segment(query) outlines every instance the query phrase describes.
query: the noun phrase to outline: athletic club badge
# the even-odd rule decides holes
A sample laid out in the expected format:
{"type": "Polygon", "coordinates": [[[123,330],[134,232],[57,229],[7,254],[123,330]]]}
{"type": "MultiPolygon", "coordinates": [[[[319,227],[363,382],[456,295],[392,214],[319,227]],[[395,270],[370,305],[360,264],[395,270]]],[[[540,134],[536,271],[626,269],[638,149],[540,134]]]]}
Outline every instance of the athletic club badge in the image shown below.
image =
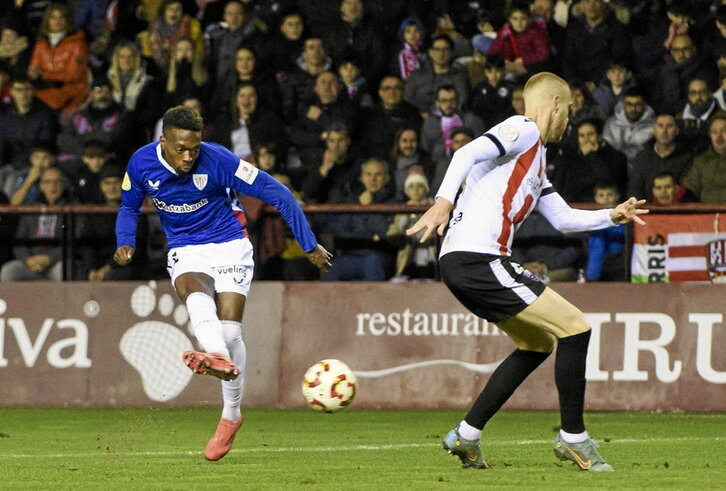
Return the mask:
{"type": "Polygon", "coordinates": [[[208,175],[206,174],[193,174],[193,182],[196,188],[200,191],[204,189],[207,183],[208,179],[208,175]]]}
{"type": "Polygon", "coordinates": [[[711,282],[716,283],[726,283],[726,239],[718,239],[710,241],[706,245],[706,259],[708,272],[711,282]]]}

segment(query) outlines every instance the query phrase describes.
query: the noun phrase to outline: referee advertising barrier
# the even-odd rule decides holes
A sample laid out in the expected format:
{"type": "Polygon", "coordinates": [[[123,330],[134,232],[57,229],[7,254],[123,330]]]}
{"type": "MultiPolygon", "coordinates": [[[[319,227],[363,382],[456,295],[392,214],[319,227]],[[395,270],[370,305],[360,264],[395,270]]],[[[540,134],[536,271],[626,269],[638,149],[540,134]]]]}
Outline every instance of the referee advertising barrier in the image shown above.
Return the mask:
{"type": "MultiPolygon", "coordinates": [[[[354,405],[361,407],[468,408],[497,364],[514,349],[510,340],[492,324],[467,312],[441,283],[303,283],[257,282],[252,285],[242,329],[248,352],[244,401],[245,406],[305,407],[299,388],[304,371],[322,358],[341,358],[358,375],[358,391],[354,405]]],[[[196,345],[188,327],[188,314],[167,282],[133,283],[0,283],[0,406],[219,406],[219,383],[213,378],[193,375],[180,361],[181,352],[196,345]]],[[[553,287],[585,312],[593,331],[588,360],[586,408],[593,410],[645,410],[726,411],[726,332],[723,301],[726,285],[686,283],[640,285],[623,283],[581,284],[560,283],[553,287]]],[[[553,355],[527,379],[505,407],[523,409],[556,409],[557,403],[553,374],[553,355]]]]}

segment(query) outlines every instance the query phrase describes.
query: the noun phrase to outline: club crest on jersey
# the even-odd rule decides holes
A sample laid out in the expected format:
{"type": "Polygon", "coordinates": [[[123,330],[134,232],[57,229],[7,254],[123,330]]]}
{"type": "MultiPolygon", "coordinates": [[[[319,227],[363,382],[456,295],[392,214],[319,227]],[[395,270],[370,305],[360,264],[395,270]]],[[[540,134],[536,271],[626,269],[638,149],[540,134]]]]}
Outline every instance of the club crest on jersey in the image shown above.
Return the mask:
{"type": "Polygon", "coordinates": [[[534,192],[542,186],[543,182],[542,178],[538,177],[529,177],[526,182],[530,189],[534,192]]]}
{"type": "Polygon", "coordinates": [[[153,181],[149,180],[147,180],[147,183],[149,187],[153,190],[159,190],[160,180],[153,181]]]}
{"type": "Polygon", "coordinates": [[[193,174],[193,182],[196,188],[200,191],[204,189],[208,181],[208,174],[193,174]]]}

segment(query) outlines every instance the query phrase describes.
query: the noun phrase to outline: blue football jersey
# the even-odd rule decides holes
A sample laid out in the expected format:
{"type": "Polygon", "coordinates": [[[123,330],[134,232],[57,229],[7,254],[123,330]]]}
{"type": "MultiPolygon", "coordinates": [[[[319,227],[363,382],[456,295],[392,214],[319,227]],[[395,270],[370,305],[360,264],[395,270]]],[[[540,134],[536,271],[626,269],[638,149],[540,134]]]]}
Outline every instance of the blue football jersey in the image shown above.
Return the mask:
{"type": "Polygon", "coordinates": [[[145,196],[149,195],[158,210],[163,228],[167,236],[169,248],[191,245],[226,242],[247,236],[244,219],[240,219],[242,209],[236,198],[236,192],[255,197],[276,207],[291,228],[294,235],[304,250],[309,253],[316,247],[317,242],[302,211],[290,191],[267,173],[242,160],[224,147],[215,143],[202,142],[199,155],[191,171],[184,175],[179,175],[163,157],[160,142],[153,142],[142,147],[131,156],[122,185],[122,198],[116,224],[117,248],[126,245],[135,247],[137,220],[145,196]]]}

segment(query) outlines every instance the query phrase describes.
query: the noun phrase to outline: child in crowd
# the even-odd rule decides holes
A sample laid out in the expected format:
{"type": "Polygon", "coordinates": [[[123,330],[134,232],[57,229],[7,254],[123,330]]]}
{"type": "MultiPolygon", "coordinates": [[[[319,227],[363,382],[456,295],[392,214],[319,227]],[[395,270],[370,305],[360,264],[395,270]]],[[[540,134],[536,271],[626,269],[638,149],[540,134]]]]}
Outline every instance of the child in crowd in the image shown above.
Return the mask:
{"type": "Polygon", "coordinates": [[[84,145],[83,151],[81,159],[84,165],[72,178],[72,186],[79,203],[84,204],[99,204],[106,203],[100,189],[100,174],[106,162],[106,150],[103,144],[94,142],[90,142],[84,145]]]}
{"type": "MultiPolygon", "coordinates": [[[[626,281],[626,270],[624,250],[625,246],[625,225],[621,224],[615,227],[596,231],[590,234],[587,241],[588,247],[588,253],[586,269],[586,281],[626,281]]],[[[601,183],[594,186],[594,201],[604,207],[609,208],[616,206],[620,199],[617,185],[601,183]]]]}
{"type": "Polygon", "coordinates": [[[407,79],[411,73],[420,67],[426,58],[425,52],[421,50],[424,33],[423,23],[417,17],[410,17],[401,22],[399,29],[399,38],[402,43],[402,47],[397,56],[397,63],[400,76],[403,80],[407,79]]]}
{"type": "MultiPolygon", "coordinates": [[[[408,214],[396,214],[387,232],[389,240],[400,243],[396,260],[396,267],[395,276],[390,280],[397,283],[411,279],[435,279],[437,253],[436,248],[436,236],[431,238],[424,244],[419,243],[422,233],[409,237],[405,235],[405,231],[420,218],[419,214],[412,213],[408,214]]],[[[429,205],[434,202],[430,194],[429,182],[422,170],[412,167],[405,181],[405,194],[408,199],[406,203],[412,205],[429,205]]]]}
{"type": "Polygon", "coordinates": [[[629,69],[624,63],[614,59],[610,64],[606,74],[606,78],[597,86],[592,95],[595,100],[603,110],[606,116],[612,116],[615,105],[622,100],[623,93],[628,89],[635,86],[636,84],[629,69]]]}
{"type": "Polygon", "coordinates": [[[338,67],[338,72],[349,100],[358,108],[372,108],[374,105],[374,101],[368,90],[367,79],[363,76],[357,60],[350,57],[342,61],[338,67]]]}

